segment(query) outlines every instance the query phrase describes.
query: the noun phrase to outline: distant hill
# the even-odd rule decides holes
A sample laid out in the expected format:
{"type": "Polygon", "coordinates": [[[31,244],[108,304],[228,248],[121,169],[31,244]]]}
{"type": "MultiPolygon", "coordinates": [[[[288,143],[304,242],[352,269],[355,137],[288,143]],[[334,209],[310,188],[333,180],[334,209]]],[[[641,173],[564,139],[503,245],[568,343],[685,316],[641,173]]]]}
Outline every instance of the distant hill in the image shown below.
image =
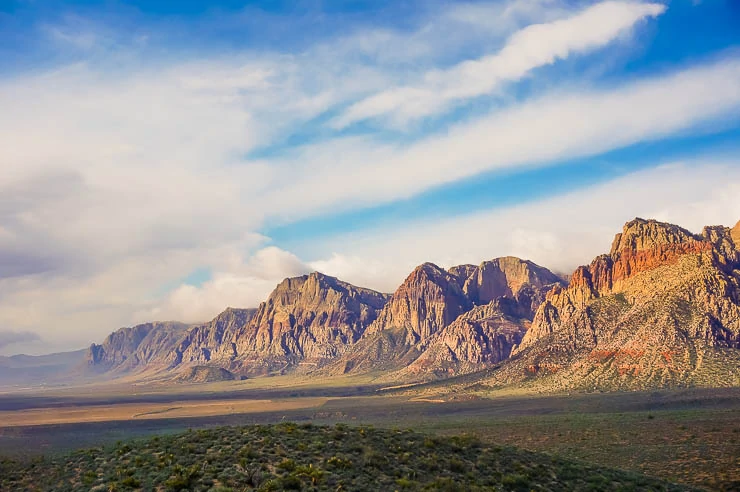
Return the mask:
{"type": "Polygon", "coordinates": [[[6,356],[0,356],[0,386],[20,386],[46,384],[55,384],[67,382],[67,374],[79,365],[85,356],[86,350],[81,350],[37,356],[22,355],[6,356]]]}

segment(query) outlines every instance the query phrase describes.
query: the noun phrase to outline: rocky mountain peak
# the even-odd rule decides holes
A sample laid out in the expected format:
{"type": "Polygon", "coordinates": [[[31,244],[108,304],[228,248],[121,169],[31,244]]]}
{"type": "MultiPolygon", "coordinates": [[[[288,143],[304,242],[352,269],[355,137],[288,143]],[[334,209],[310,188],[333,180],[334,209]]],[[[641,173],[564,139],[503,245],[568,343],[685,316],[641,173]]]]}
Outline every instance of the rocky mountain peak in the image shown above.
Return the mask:
{"type": "Polygon", "coordinates": [[[448,272],[453,275],[459,279],[459,285],[462,287],[467,279],[475,272],[478,267],[472,264],[465,264],[461,265],[454,266],[448,269],[448,272]]]}
{"type": "Polygon", "coordinates": [[[459,277],[432,263],[425,263],[416,267],[391,297],[369,330],[369,333],[376,333],[386,329],[395,328],[406,329],[408,337],[408,342],[413,344],[425,339],[453,321],[461,314],[471,308],[471,303],[462,290],[459,277]]]}
{"type": "Polygon", "coordinates": [[[300,364],[316,366],[343,353],[349,346],[355,343],[376,318],[378,311],[386,304],[387,296],[378,292],[355,286],[319,272],[314,272],[307,275],[286,279],[279,284],[265,302],[261,304],[249,324],[231,335],[229,339],[233,341],[234,360],[231,367],[243,373],[253,374],[272,371],[277,367],[290,367],[300,364]]]}
{"type": "MultiPolygon", "coordinates": [[[[636,219],[625,225],[622,233],[616,235],[610,254],[597,256],[588,267],[580,267],[573,273],[568,289],[553,289],[538,310],[531,327],[513,353],[519,356],[504,372],[509,376],[546,376],[560,388],[578,386],[631,388],[680,384],[715,376],[703,372],[711,360],[724,348],[740,346],[740,266],[732,234],[737,230],[719,226],[706,227],[701,235],[695,235],[680,227],[652,220],[636,219]]],[[[716,368],[733,372],[721,354],[716,368]]]]}
{"type": "Polygon", "coordinates": [[[731,236],[737,249],[740,250],[740,221],[738,221],[738,222],[731,230],[731,236]]]}
{"type": "Polygon", "coordinates": [[[561,285],[562,281],[548,270],[515,257],[506,257],[484,262],[477,266],[466,264],[452,267],[446,271],[429,262],[416,267],[396,291],[358,344],[338,366],[338,372],[392,370],[400,371],[392,377],[422,379],[470,372],[505,359],[527,330],[535,309],[544,299],[546,292],[555,285],[561,285]]]}
{"type": "Polygon", "coordinates": [[[444,282],[450,278],[450,273],[433,263],[429,262],[425,262],[414,269],[404,283],[410,283],[428,281],[434,282],[436,283],[441,281],[444,282]]]}
{"type": "Polygon", "coordinates": [[[300,290],[308,279],[308,275],[298,276],[299,277],[286,278],[278,284],[268,297],[266,304],[293,305],[300,294],[300,290]]]}
{"type": "Polygon", "coordinates": [[[528,297],[525,303],[530,305],[526,307],[531,309],[532,299],[531,298],[535,291],[548,290],[553,285],[562,283],[561,279],[548,270],[533,263],[516,257],[508,256],[483,262],[470,273],[464,284],[463,289],[467,296],[477,305],[483,305],[500,298],[506,297],[519,300],[520,297],[528,297]]]}
{"type": "Polygon", "coordinates": [[[676,225],[665,223],[652,219],[648,220],[637,218],[624,225],[622,232],[616,235],[609,254],[613,256],[621,252],[630,252],[634,253],[646,250],[651,250],[664,246],[673,244],[690,242],[697,239],[692,233],[676,225]]]}
{"type": "Polygon", "coordinates": [[[319,272],[313,272],[307,275],[285,279],[275,288],[268,298],[266,304],[287,308],[327,302],[341,301],[351,299],[378,309],[382,308],[387,300],[387,296],[372,290],[355,286],[319,272]]]}

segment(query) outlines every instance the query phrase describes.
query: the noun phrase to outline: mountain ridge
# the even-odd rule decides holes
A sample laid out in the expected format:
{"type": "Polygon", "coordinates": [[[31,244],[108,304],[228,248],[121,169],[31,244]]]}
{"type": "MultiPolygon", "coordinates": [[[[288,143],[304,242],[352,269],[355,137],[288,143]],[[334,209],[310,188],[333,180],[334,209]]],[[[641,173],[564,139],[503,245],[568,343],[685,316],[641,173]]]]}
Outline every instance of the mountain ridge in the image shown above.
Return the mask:
{"type": "Polygon", "coordinates": [[[733,227],[707,226],[699,233],[652,219],[634,218],[615,235],[608,253],[596,256],[588,265],[580,266],[566,280],[529,260],[507,257],[444,268],[425,262],[414,269],[391,295],[359,287],[318,272],[283,280],[257,308],[228,308],[209,322],[191,325],[174,322],[147,323],[111,333],[103,343],[90,345],[85,361],[91,372],[109,377],[136,374],[186,380],[235,379],[282,373],[327,375],[367,374],[381,381],[405,383],[437,380],[487,369],[482,386],[493,388],[516,384],[546,390],[595,389],[625,389],[698,384],[740,384],[740,378],[731,374],[740,357],[740,221],[733,227]]]}
{"type": "Polygon", "coordinates": [[[671,224],[637,219],[626,224],[622,232],[616,235],[610,253],[596,257],[590,265],[577,268],[568,287],[552,289],[539,309],[531,327],[512,354],[512,359],[487,381],[490,385],[523,384],[531,383],[552,389],[634,389],[671,386],[740,384],[740,378],[736,375],[740,342],[740,255],[732,235],[739,230],[719,226],[705,227],[701,234],[694,234],[671,224]],[[717,380],[710,380],[709,372],[717,372],[717,380]]]}

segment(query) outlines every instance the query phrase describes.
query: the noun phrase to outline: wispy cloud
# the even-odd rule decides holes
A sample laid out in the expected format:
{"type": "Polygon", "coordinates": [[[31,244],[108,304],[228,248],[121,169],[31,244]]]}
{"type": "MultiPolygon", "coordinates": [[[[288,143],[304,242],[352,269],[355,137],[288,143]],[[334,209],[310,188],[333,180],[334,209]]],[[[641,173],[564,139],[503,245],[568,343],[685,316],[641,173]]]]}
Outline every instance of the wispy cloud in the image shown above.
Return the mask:
{"type": "Polygon", "coordinates": [[[171,292],[163,302],[139,312],[136,316],[141,319],[174,319],[190,322],[205,321],[227,306],[237,307],[254,306],[265,299],[267,295],[282,279],[309,273],[312,269],[293,254],[274,246],[270,246],[259,250],[247,258],[233,257],[226,267],[214,273],[211,279],[200,286],[182,285],[171,292]]]}
{"type": "Polygon", "coordinates": [[[448,108],[455,102],[490,93],[498,89],[503,83],[518,80],[537,68],[555,63],[572,55],[590,52],[613,41],[639,21],[662,14],[666,8],[663,4],[652,3],[644,4],[632,2],[607,1],[587,8],[571,17],[544,24],[531,25],[515,33],[498,53],[460,63],[448,69],[428,71],[419,83],[383,91],[354,104],[332,122],[334,128],[342,128],[355,122],[370,118],[385,117],[394,124],[404,124],[409,120],[435,114],[448,108]]]}
{"type": "Polygon", "coordinates": [[[265,198],[275,213],[294,218],[326,210],[340,202],[345,209],[407,197],[426,189],[491,170],[539,165],[551,165],[566,159],[597,154],[632,144],[657,139],[726,118],[736,122],[740,103],[740,58],[731,55],[714,62],[601,89],[584,89],[576,91],[555,91],[470,121],[451,125],[443,134],[433,134],[407,145],[391,145],[368,138],[351,138],[308,146],[282,164],[290,170],[294,184],[272,189],[265,198]]]}

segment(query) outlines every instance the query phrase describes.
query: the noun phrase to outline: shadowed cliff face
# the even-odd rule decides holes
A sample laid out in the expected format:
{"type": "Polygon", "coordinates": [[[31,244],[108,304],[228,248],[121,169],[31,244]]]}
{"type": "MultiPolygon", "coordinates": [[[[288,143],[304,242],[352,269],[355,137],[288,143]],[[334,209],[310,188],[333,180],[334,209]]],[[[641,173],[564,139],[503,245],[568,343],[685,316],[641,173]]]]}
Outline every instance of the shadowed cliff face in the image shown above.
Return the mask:
{"type": "Polygon", "coordinates": [[[256,309],[227,309],[210,322],[184,330],[168,332],[166,342],[152,344],[156,327],[145,326],[122,330],[124,337],[115,332],[104,345],[105,357],[95,356],[99,346],[91,347],[91,363],[105,369],[132,370],[144,371],[165,369],[187,375],[188,368],[207,365],[222,367],[241,375],[257,375],[277,370],[287,370],[303,364],[314,368],[339,355],[358,340],[386,302],[387,296],[368,289],[360,288],[316,272],[309,275],[286,279],[277,286],[266,301],[256,309]],[[132,356],[143,351],[151,355],[145,358],[132,356]]]}
{"type": "Polygon", "coordinates": [[[257,309],[243,309],[227,308],[224,312],[220,313],[215,319],[208,323],[196,326],[191,329],[181,338],[173,351],[162,355],[166,358],[169,367],[173,368],[181,365],[202,364],[212,362],[220,362],[228,366],[237,355],[235,345],[232,340],[237,332],[243,329],[254,318],[257,309]]]}
{"type": "Polygon", "coordinates": [[[531,321],[508,313],[516,312],[516,305],[500,299],[481,306],[476,306],[456,319],[453,323],[441,331],[429,344],[427,349],[398,376],[405,374],[410,378],[419,379],[442,378],[472,372],[505,360],[509,357],[513,347],[518,345],[529,327],[531,321]]]}
{"type": "Polygon", "coordinates": [[[539,305],[544,301],[544,295],[555,285],[562,285],[563,281],[550,271],[531,262],[514,257],[504,257],[484,262],[470,272],[465,281],[463,289],[467,296],[476,305],[483,305],[502,298],[512,299],[516,301],[516,313],[519,317],[531,319],[539,305]]]}
{"type": "Polygon", "coordinates": [[[452,322],[461,314],[472,307],[472,303],[462,290],[459,278],[431,263],[425,263],[414,270],[392,296],[368,331],[368,336],[387,329],[401,329],[405,331],[406,343],[415,344],[427,339],[452,322]]]}
{"type": "Polygon", "coordinates": [[[738,228],[708,227],[698,236],[676,226],[651,220],[637,219],[626,224],[622,232],[616,236],[609,254],[597,257],[589,266],[575,270],[568,288],[555,287],[537,311],[531,328],[513,353],[515,359],[506,364],[490,381],[495,384],[525,380],[530,377],[553,389],[577,387],[634,388],[689,384],[710,384],[713,377],[725,378],[715,384],[737,384],[737,365],[732,369],[740,344],[740,256],[733,240],[738,228]]]}
{"type": "Polygon", "coordinates": [[[309,275],[285,280],[277,286],[266,302],[261,304],[251,322],[243,329],[236,332],[231,336],[237,355],[236,368],[251,373],[299,364],[315,368],[343,353],[358,340],[375,319],[387,300],[387,296],[369,289],[360,288],[319,273],[315,272],[309,275]]]}
{"type": "Polygon", "coordinates": [[[511,256],[484,262],[480,266],[466,265],[455,266],[446,271],[431,263],[421,265],[415,269],[393,295],[364,337],[344,358],[334,365],[335,373],[393,371],[388,380],[429,379],[469,372],[506,359],[514,346],[518,344],[526,331],[536,308],[544,299],[546,292],[555,285],[562,285],[562,281],[548,270],[526,261],[511,256]]]}
{"type": "Polygon", "coordinates": [[[175,322],[154,322],[120,329],[110,334],[101,345],[92,344],[88,350],[85,359],[89,368],[99,371],[107,371],[124,372],[148,365],[156,366],[162,368],[167,364],[163,356],[173,350],[180,337],[186,332],[188,325],[175,322]]]}
{"type": "Polygon", "coordinates": [[[462,290],[463,280],[431,263],[426,263],[417,267],[394,293],[360,341],[343,357],[334,363],[330,371],[336,373],[383,371],[405,366],[414,360],[432,337],[440,330],[454,321],[458,316],[471,308],[472,304],[462,290]]]}

